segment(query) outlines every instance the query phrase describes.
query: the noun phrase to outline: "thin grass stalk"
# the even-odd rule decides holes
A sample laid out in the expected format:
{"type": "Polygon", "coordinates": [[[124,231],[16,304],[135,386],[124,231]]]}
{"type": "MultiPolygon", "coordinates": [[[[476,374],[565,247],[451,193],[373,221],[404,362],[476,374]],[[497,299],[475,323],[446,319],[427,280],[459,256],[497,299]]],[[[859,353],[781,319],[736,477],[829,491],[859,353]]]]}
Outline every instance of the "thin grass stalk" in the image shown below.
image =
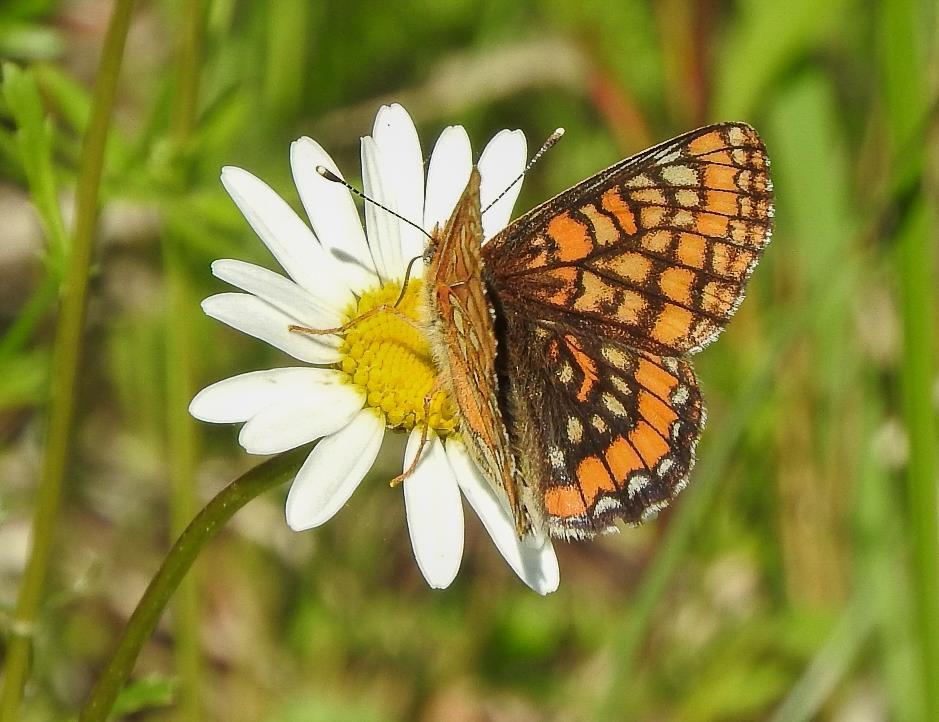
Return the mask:
{"type": "Polygon", "coordinates": [[[935,288],[935,213],[923,202],[915,208],[900,238],[897,260],[903,329],[903,353],[900,376],[904,420],[909,438],[910,453],[907,468],[908,500],[920,651],[922,657],[926,718],[939,721],[939,520],[939,499],[937,493],[937,431],[932,392],[935,380],[934,342],[936,293],[935,288]]]}
{"type": "Polygon", "coordinates": [[[922,668],[925,719],[939,720],[939,521],[939,493],[937,489],[937,421],[932,401],[935,376],[936,291],[935,248],[936,211],[933,199],[926,198],[921,181],[927,155],[921,151],[928,144],[920,120],[934,112],[922,51],[928,41],[935,42],[935,23],[923,23],[922,5],[915,0],[887,0],[879,6],[878,23],[882,94],[893,163],[894,186],[911,190],[905,218],[894,238],[897,244],[896,265],[903,339],[899,378],[903,417],[909,440],[909,458],[906,471],[909,535],[911,550],[917,639],[922,668]],[[904,162],[904,148],[918,148],[917,163],[904,162]]]}
{"type": "MultiPolygon", "coordinates": [[[[171,484],[170,527],[174,536],[180,534],[196,513],[195,475],[198,441],[198,428],[186,410],[195,390],[195,348],[192,315],[197,306],[179,240],[170,222],[163,240],[166,299],[166,392],[167,446],[171,484]]],[[[198,568],[180,586],[173,608],[175,641],[174,651],[180,686],[179,704],[181,719],[197,722],[202,716],[201,706],[203,669],[200,637],[201,619],[198,568]]],[[[188,179],[188,145],[196,124],[200,79],[204,13],[202,0],[184,0],[180,38],[177,51],[178,77],[174,124],[174,136],[178,160],[182,161],[184,176],[188,179]]]]}
{"type": "Polygon", "coordinates": [[[117,0],[110,19],[94,90],[92,115],[84,140],[76,193],[76,218],[71,250],[63,278],[62,299],[56,330],[50,378],[49,416],[46,446],[32,526],[32,544],[18,595],[5,662],[4,686],[0,698],[0,722],[13,722],[17,719],[24,686],[28,673],[32,643],[49,566],[59,514],[63,482],[71,449],[77,378],[80,366],[89,274],[97,216],[104,154],[127,33],[134,0],[117,0]]]}

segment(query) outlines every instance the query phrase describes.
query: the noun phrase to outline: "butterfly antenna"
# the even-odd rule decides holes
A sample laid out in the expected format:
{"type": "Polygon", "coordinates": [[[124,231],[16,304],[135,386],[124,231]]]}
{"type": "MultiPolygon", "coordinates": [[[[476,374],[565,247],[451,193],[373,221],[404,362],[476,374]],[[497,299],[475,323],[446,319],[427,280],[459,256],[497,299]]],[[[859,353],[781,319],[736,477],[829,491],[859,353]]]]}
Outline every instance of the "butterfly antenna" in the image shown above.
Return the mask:
{"type": "Polygon", "coordinates": [[[365,201],[374,205],[418,230],[429,239],[433,237],[422,227],[411,220],[390,209],[382,204],[371,198],[325,167],[321,165],[317,165],[315,169],[320,176],[329,181],[342,185],[365,201]]]}
{"type": "Polygon", "coordinates": [[[552,147],[561,139],[565,132],[564,128],[557,128],[545,141],[540,148],[530,160],[522,172],[491,202],[481,211],[484,213],[490,209],[500,200],[517,184],[521,181],[524,176],[539,159],[552,147]]]}

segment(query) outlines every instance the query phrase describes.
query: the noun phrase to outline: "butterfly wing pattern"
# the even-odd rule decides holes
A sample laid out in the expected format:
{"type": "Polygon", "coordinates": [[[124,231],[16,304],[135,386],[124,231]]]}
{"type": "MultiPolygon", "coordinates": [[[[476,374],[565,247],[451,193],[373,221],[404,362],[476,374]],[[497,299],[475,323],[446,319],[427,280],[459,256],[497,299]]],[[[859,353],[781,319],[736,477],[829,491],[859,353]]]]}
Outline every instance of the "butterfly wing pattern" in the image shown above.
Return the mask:
{"type": "Polygon", "coordinates": [[[487,298],[481,273],[481,251],[482,233],[479,171],[473,167],[469,182],[445,228],[436,230],[425,254],[425,306],[428,310],[431,345],[444,385],[459,409],[462,436],[472,459],[491,483],[505,492],[520,535],[528,530],[528,517],[522,508],[518,490],[519,481],[506,426],[500,408],[495,363],[497,349],[491,303],[487,298]]]}
{"type": "Polygon", "coordinates": [[[687,483],[705,414],[696,378],[686,356],[703,348],[721,332],[743,298],[745,285],[771,235],[772,190],[765,147],[753,128],[741,123],[727,123],[695,130],[624,160],[550,200],[515,221],[483,247],[484,280],[496,314],[501,405],[518,466],[516,474],[526,514],[558,538],[583,538],[611,530],[617,518],[636,524],[664,507],[687,483]]]}
{"type": "Polygon", "coordinates": [[[751,126],[727,122],[695,130],[626,159],[528,212],[483,246],[478,172],[476,168],[446,227],[435,231],[426,253],[425,300],[431,344],[442,381],[459,408],[462,435],[473,460],[494,487],[504,489],[520,535],[530,532],[564,538],[586,538],[614,529],[617,519],[637,524],[662,510],[686,485],[706,413],[688,355],[701,350],[722,331],[743,298],[746,282],[771,236],[772,188],[764,145],[751,126]]]}

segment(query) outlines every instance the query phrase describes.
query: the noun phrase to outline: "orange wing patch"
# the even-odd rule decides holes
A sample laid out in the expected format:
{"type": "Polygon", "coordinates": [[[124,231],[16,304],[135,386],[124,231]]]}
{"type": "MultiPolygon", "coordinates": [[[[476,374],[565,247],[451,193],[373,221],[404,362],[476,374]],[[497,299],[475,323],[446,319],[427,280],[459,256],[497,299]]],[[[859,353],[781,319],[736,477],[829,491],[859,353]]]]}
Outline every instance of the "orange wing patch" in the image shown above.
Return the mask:
{"type": "Polygon", "coordinates": [[[579,260],[586,256],[594,248],[589,235],[587,224],[574,219],[570,214],[561,214],[552,219],[548,225],[547,232],[558,248],[558,260],[565,262],[579,260]]]}

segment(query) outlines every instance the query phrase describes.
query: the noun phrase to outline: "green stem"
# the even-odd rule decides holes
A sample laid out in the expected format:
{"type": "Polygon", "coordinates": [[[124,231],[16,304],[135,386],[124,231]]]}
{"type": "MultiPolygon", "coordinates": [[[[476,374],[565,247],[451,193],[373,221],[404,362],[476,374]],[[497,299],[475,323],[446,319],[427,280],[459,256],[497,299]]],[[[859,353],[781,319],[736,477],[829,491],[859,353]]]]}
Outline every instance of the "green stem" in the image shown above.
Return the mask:
{"type": "Polygon", "coordinates": [[[899,240],[898,268],[902,303],[903,337],[903,355],[900,377],[904,417],[909,438],[910,457],[907,466],[908,495],[919,639],[925,685],[926,717],[931,720],[939,720],[939,524],[939,501],[936,483],[937,456],[936,447],[937,429],[932,400],[932,389],[935,376],[934,353],[935,312],[936,302],[934,214],[924,200],[915,206],[899,240]]]}
{"type": "MultiPolygon", "coordinates": [[[[196,307],[177,235],[169,222],[163,242],[166,294],[166,390],[167,448],[171,483],[170,518],[173,535],[180,534],[196,512],[195,474],[199,430],[186,410],[195,390],[194,345],[192,310],[196,307]]],[[[203,671],[200,638],[200,602],[198,570],[194,571],[181,585],[174,605],[175,655],[178,674],[181,681],[180,708],[181,718],[195,722],[201,718],[200,690],[203,671]]],[[[183,24],[178,47],[178,85],[176,99],[174,132],[178,159],[183,161],[185,177],[189,178],[186,149],[196,122],[200,74],[203,15],[202,0],[185,0],[183,24]]]]}
{"type": "Polygon", "coordinates": [[[146,590],[127,624],[115,650],[97,682],[79,716],[79,722],[99,722],[106,719],[118,694],[132,671],[140,650],[152,633],[165,607],[199,553],[231,517],[250,500],[292,477],[308,453],[308,448],[300,448],[270,459],[247,472],[230,484],[208,503],[184,531],[170,551],[146,590]]]}
{"type": "Polygon", "coordinates": [[[200,69],[204,19],[203,0],[186,0],[185,5],[185,16],[178,49],[178,90],[175,111],[175,132],[177,142],[181,145],[188,141],[196,123],[200,80],[200,69]]]}
{"type": "Polygon", "coordinates": [[[32,546],[19,592],[13,620],[12,634],[7,649],[4,684],[0,701],[0,722],[12,722],[16,719],[28,670],[32,638],[51,556],[54,533],[58,522],[62,485],[71,445],[71,431],[74,413],[76,384],[81,358],[81,340],[86,308],[87,288],[104,154],[115,93],[134,0],[117,0],[109,24],[94,92],[92,116],[84,141],[76,194],[76,217],[73,241],[63,281],[61,308],[57,325],[50,379],[50,404],[46,449],[32,526],[32,546]]]}

